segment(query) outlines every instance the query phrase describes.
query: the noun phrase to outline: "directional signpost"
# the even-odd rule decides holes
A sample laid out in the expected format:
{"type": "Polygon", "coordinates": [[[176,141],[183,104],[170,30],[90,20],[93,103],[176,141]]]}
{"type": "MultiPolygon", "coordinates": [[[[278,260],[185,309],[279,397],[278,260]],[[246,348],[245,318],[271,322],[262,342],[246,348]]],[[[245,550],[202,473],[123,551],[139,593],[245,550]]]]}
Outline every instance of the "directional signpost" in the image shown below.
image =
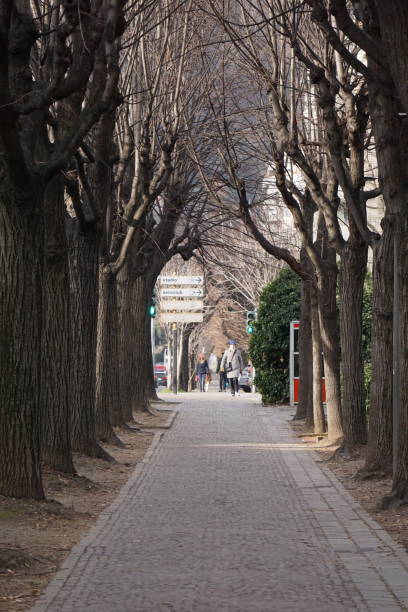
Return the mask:
{"type": "Polygon", "coordinates": [[[161,311],[202,311],[204,306],[203,300],[192,300],[168,300],[162,301],[161,306],[161,311]]]}
{"type": "Polygon", "coordinates": [[[197,323],[203,321],[203,311],[204,305],[203,301],[204,291],[202,287],[204,280],[202,275],[180,276],[162,276],[160,279],[160,307],[161,313],[160,318],[163,323],[171,323],[172,331],[173,352],[172,367],[172,391],[177,394],[178,381],[177,372],[177,323],[197,323]]]}
{"type": "Polygon", "coordinates": [[[184,323],[203,322],[203,312],[176,312],[174,313],[162,313],[161,317],[161,321],[167,323],[178,323],[176,322],[184,323]]]}
{"type": "Polygon", "coordinates": [[[161,298],[172,297],[203,297],[204,293],[202,288],[166,288],[161,290],[161,298]]]}
{"type": "Polygon", "coordinates": [[[170,276],[160,277],[160,281],[161,285],[194,285],[194,286],[203,284],[203,276],[198,275],[196,276],[170,276]]]}

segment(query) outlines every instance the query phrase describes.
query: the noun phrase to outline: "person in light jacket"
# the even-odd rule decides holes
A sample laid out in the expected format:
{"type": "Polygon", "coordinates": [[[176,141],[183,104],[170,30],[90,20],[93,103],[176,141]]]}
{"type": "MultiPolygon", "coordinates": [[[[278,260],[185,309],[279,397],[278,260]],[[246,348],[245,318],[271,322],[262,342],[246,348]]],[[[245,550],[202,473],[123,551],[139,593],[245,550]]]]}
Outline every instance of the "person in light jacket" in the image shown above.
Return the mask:
{"type": "Polygon", "coordinates": [[[235,397],[235,393],[239,394],[239,388],[238,379],[243,369],[243,362],[241,353],[237,346],[236,340],[228,340],[229,348],[225,352],[221,361],[220,370],[225,372],[231,389],[231,395],[235,397]]]}

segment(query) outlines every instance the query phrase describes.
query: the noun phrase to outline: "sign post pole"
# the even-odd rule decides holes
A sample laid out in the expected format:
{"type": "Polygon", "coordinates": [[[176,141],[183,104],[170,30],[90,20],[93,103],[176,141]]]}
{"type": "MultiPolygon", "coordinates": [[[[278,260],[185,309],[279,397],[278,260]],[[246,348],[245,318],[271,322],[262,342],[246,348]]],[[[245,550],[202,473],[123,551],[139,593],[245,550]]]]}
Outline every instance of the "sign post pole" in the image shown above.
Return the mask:
{"type": "Polygon", "coordinates": [[[178,341],[177,332],[177,323],[172,323],[172,339],[173,345],[172,374],[172,390],[175,395],[178,391],[178,374],[177,361],[178,357],[177,352],[177,345],[178,341]]]}
{"type": "Polygon", "coordinates": [[[155,365],[155,335],[154,318],[151,318],[151,339],[152,355],[153,369],[155,365]]]}

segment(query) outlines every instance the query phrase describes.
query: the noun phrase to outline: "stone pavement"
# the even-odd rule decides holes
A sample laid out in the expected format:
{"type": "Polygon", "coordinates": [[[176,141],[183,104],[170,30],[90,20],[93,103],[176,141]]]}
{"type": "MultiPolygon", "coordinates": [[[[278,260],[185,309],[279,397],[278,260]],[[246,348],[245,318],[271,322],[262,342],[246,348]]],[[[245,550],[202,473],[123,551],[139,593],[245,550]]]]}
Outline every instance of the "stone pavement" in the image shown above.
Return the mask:
{"type": "Polygon", "coordinates": [[[286,408],[262,408],[258,397],[247,394],[232,398],[228,395],[211,392],[179,395],[179,413],[172,428],[150,454],[149,460],[139,466],[114,503],[103,514],[94,528],[73,550],[33,610],[37,612],[337,612],[361,611],[394,612],[408,609],[408,555],[359,506],[332,475],[316,462],[316,456],[294,437],[287,423],[293,410],[286,408]]]}

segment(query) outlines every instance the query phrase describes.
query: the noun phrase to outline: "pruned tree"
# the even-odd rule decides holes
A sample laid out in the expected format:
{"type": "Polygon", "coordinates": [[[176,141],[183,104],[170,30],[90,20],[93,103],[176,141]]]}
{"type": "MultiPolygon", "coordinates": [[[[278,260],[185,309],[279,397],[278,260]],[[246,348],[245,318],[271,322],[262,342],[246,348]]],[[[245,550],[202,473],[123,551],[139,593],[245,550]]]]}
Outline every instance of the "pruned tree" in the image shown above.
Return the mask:
{"type": "Polygon", "coordinates": [[[42,402],[46,402],[43,414],[54,419],[54,431],[44,430],[48,459],[63,469],[73,470],[69,460],[63,459],[49,433],[62,443],[67,457],[69,452],[67,405],[68,384],[65,378],[67,363],[48,378],[45,368],[53,369],[52,358],[59,359],[57,348],[66,356],[69,349],[68,339],[59,345],[60,337],[52,319],[55,314],[66,316],[68,306],[66,293],[58,303],[52,299],[53,289],[66,279],[66,249],[59,236],[64,201],[61,190],[61,182],[86,135],[105,112],[117,103],[116,90],[118,69],[117,56],[118,39],[123,31],[124,2],[118,1],[32,3],[22,0],[0,3],[0,20],[2,24],[0,39],[1,62],[0,143],[2,180],[0,190],[2,250],[2,285],[0,297],[1,327],[1,398],[0,425],[1,437],[0,492],[5,495],[40,498],[44,496],[39,462],[42,402]],[[90,86],[94,78],[99,80],[98,93],[90,86]],[[42,355],[44,349],[48,358],[45,364],[42,355]],[[73,107],[77,110],[74,116],[68,114],[73,107]]]}
{"type": "MultiPolygon", "coordinates": [[[[373,369],[370,406],[371,411],[367,470],[371,472],[378,470],[390,471],[393,451],[392,436],[391,395],[392,361],[391,356],[392,312],[393,305],[391,283],[393,263],[393,249],[395,249],[395,274],[401,283],[399,295],[394,297],[394,314],[400,313],[403,327],[407,317],[407,281],[406,258],[403,251],[406,243],[407,221],[406,192],[407,177],[405,160],[406,156],[407,126],[401,119],[401,112],[406,112],[406,85],[401,84],[405,79],[406,54],[401,51],[398,41],[407,19],[406,3],[396,0],[386,7],[379,2],[363,1],[353,13],[344,0],[336,0],[328,4],[320,0],[311,0],[307,3],[313,8],[311,16],[324,34],[330,46],[336,50],[346,64],[364,77],[367,84],[369,107],[378,163],[380,184],[385,204],[385,216],[383,221],[381,238],[372,242],[375,264],[373,278],[374,309],[372,351],[373,369]],[[356,45],[360,54],[350,54],[349,49],[350,42],[356,45]],[[367,61],[361,61],[361,51],[367,53],[367,61]],[[388,38],[392,32],[396,38],[388,38]]],[[[401,411],[400,442],[398,448],[394,448],[395,467],[394,471],[393,496],[398,499],[405,498],[408,486],[408,465],[405,439],[408,420],[404,407],[401,411]]],[[[406,361],[406,335],[399,333],[394,342],[395,355],[401,355],[401,363],[393,369],[400,372],[401,386],[394,387],[393,400],[397,406],[401,398],[401,408],[407,405],[405,393],[408,368],[406,361]]]]}

